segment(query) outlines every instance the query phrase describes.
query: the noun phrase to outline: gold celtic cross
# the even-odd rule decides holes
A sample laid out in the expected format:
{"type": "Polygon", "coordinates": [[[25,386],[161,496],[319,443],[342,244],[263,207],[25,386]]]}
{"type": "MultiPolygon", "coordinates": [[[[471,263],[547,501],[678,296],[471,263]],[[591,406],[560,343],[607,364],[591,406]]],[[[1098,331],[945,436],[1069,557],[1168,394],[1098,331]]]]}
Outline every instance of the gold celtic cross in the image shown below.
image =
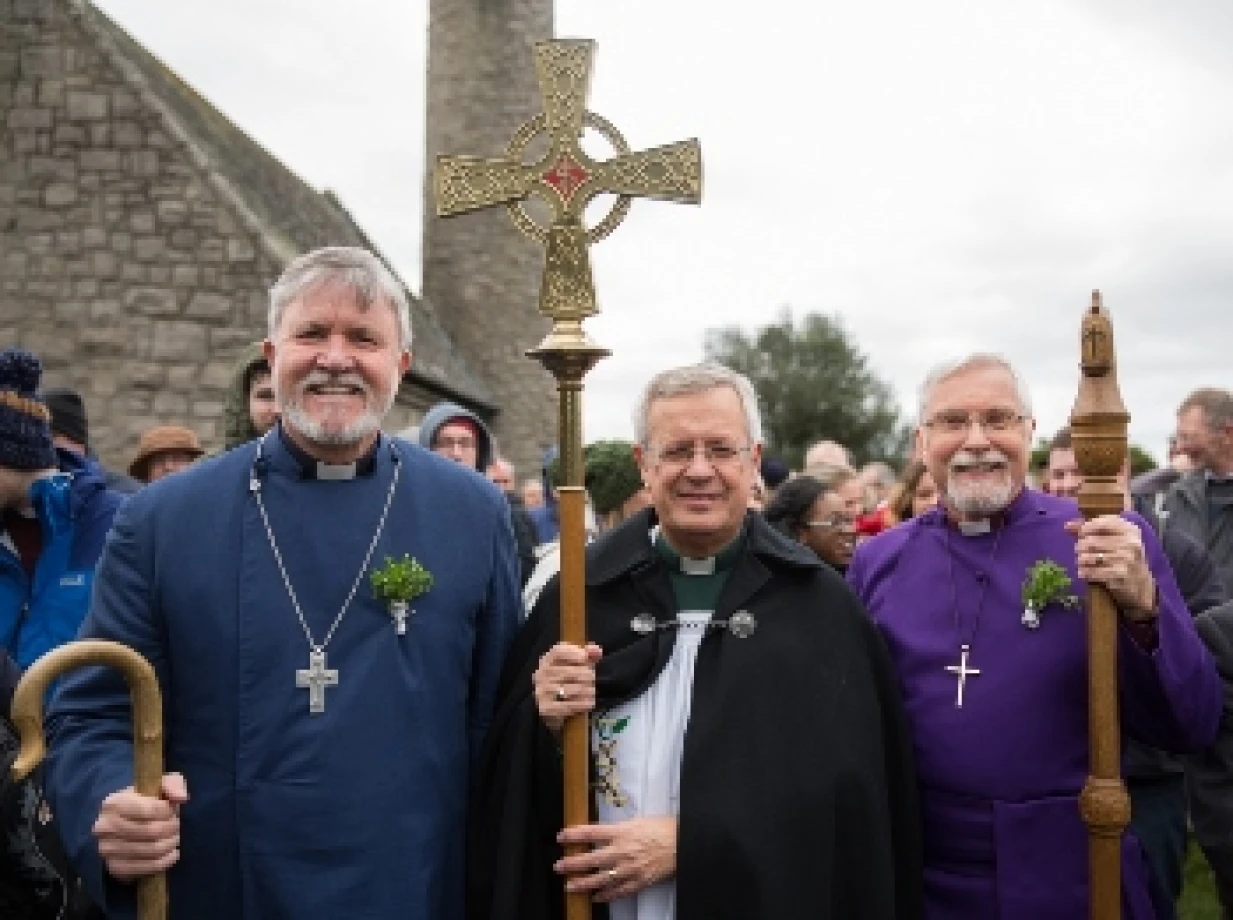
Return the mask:
{"type": "Polygon", "coordinates": [[[551,349],[568,327],[571,341],[579,342],[581,320],[598,312],[587,247],[611,233],[627,214],[633,198],[638,197],[697,204],[701,195],[701,152],[696,139],[634,153],[614,125],[585,109],[595,45],[590,40],[556,40],[536,44],[534,55],[544,110],[517,130],[503,158],[492,159],[470,156],[439,156],[434,176],[438,216],[446,217],[505,203],[518,229],[547,248],[539,311],[560,326],[541,347],[551,349]],[[598,131],[618,153],[606,162],[592,159],[579,145],[585,127],[598,131]],[[584,227],[583,214],[588,203],[601,194],[617,195],[616,204],[593,228],[584,227]],[[547,228],[531,218],[523,202],[533,195],[546,202],[553,215],[547,228]],[[525,162],[530,143],[546,133],[550,147],[536,163],[525,162]]]}

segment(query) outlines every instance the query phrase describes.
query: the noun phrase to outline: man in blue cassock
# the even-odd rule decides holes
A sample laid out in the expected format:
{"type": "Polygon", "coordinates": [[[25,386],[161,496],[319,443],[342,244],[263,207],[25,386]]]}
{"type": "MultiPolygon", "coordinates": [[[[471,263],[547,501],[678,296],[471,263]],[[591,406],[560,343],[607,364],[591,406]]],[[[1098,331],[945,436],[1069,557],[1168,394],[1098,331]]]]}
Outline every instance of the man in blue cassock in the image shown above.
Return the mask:
{"type": "Polygon", "coordinates": [[[521,613],[516,557],[506,502],[495,488],[472,470],[379,432],[410,359],[411,322],[402,288],[376,258],[363,250],[329,248],[297,258],[271,289],[268,357],[282,420],[262,438],[150,486],[118,515],[99,567],[95,595],[81,636],[117,640],[144,654],[155,668],[164,697],[167,769],[160,799],[133,792],[128,693],[115,673],[90,667],[66,678],[49,719],[48,790],[69,850],[91,893],[110,918],[133,916],[134,879],[166,868],[172,915],[181,920],[278,920],[282,918],[462,918],[464,835],[469,770],[489,721],[500,665],[521,613]],[[378,592],[372,574],[414,560],[432,582],[378,592]]]}
{"type": "MultiPolygon", "coordinates": [[[[1138,516],[1104,516],[1082,523],[1076,503],[1029,490],[1024,484],[1033,426],[1028,393],[1012,367],[996,355],[975,355],[936,370],[922,387],[917,446],[942,496],[938,507],[859,546],[847,575],[887,640],[901,685],[916,758],[923,811],[926,920],[1082,920],[1088,916],[1087,838],[1076,798],[1088,774],[1087,652],[1081,581],[1104,583],[1119,608],[1119,694],[1125,735],[1171,752],[1201,749],[1212,741],[1219,723],[1223,691],[1214,664],[1198,636],[1155,535],[1138,516]],[[1039,573],[1046,562],[1061,567],[1073,583],[1049,589],[1039,573]],[[1037,603],[1024,605],[1024,582],[1032,583],[1037,603]]],[[[1166,906],[1151,888],[1149,869],[1139,842],[1128,829],[1122,847],[1122,916],[1130,920],[1151,920],[1166,906]]]]}

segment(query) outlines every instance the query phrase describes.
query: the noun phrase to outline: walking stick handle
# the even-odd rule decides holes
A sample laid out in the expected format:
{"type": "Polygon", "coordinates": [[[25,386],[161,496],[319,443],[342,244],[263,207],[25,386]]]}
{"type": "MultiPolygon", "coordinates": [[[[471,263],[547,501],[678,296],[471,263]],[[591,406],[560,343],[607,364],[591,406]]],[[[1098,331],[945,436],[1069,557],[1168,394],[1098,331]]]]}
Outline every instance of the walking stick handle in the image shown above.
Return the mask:
{"type": "MultiPolygon", "coordinates": [[[[102,665],[113,667],[122,673],[130,689],[133,706],[134,758],[134,788],[140,794],[156,798],[160,797],[163,766],[161,697],[154,670],[142,655],[122,644],[103,640],[83,640],[66,644],[47,653],[29,667],[16,688],[11,709],[12,718],[20,738],[19,755],[12,768],[12,775],[19,780],[29,775],[42,760],[46,752],[43,728],[43,701],[50,685],[60,675],[83,666],[102,665]]],[[[167,907],[165,874],[161,872],[140,878],[137,883],[138,920],[165,920],[167,907]]]]}

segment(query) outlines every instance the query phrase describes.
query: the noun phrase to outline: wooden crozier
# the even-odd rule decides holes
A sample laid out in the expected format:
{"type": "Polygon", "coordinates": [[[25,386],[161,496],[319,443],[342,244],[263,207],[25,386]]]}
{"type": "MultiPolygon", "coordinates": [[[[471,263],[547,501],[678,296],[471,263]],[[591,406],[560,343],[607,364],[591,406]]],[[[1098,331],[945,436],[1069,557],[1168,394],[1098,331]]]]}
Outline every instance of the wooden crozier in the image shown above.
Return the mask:
{"type": "MultiPolygon", "coordinates": [[[[1101,584],[1088,584],[1086,605],[1089,671],[1089,775],[1080,797],[1080,810],[1089,834],[1090,916],[1093,920],[1121,920],[1121,838],[1130,818],[1129,796],[1121,777],[1117,685],[1117,646],[1118,610],[1108,590],[1101,584]]],[[[1124,511],[1123,491],[1117,479],[1127,453],[1128,416],[1118,385],[1111,323],[1096,290],[1090,309],[1084,316],[1080,332],[1081,374],[1079,389],[1070,420],[1076,462],[1084,482],[1078,496],[1079,509],[1086,520],[1124,511]]]]}
{"type": "MultiPolygon", "coordinates": [[[[163,746],[161,700],[157,679],[151,666],[138,652],[118,643],[101,640],[82,640],[60,646],[38,659],[25,673],[17,686],[12,705],[12,718],[20,737],[19,755],[12,768],[12,775],[19,780],[25,778],[39,765],[46,753],[43,731],[43,701],[52,682],[63,673],[85,666],[106,665],[121,671],[130,688],[133,705],[134,749],[134,789],[142,795],[159,798],[163,771],[163,746]]],[[[159,873],[137,881],[138,920],[167,920],[167,898],[165,874],[159,873]]]]}

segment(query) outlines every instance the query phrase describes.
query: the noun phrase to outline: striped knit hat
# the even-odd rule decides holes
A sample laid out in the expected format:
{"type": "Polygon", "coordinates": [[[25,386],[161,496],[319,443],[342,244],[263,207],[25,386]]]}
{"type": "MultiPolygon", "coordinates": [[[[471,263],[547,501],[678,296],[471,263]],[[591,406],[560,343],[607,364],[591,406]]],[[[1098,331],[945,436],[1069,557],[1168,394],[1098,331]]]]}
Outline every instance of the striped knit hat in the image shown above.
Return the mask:
{"type": "Polygon", "coordinates": [[[0,351],[0,467],[17,470],[43,470],[56,468],[58,464],[50,427],[50,411],[37,395],[42,368],[38,358],[29,352],[14,347],[0,351]]]}

